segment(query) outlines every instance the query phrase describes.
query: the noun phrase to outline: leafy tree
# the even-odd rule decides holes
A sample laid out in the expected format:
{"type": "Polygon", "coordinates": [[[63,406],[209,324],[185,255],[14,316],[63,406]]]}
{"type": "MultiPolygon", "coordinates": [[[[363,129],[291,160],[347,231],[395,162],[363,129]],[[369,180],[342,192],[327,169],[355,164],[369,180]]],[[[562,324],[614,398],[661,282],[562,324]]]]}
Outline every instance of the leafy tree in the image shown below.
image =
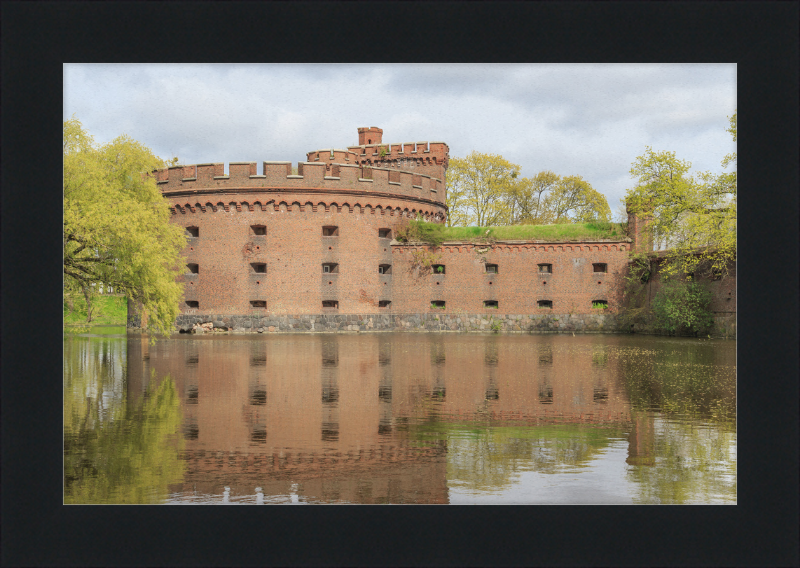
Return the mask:
{"type": "Polygon", "coordinates": [[[508,161],[499,155],[483,154],[474,151],[464,158],[454,158],[449,161],[447,202],[448,208],[448,226],[476,225],[481,226],[506,225],[512,223],[508,197],[514,187],[521,167],[508,161]]]}
{"type": "Polygon", "coordinates": [[[583,222],[595,220],[606,221],[610,220],[611,212],[605,197],[594,189],[589,183],[580,176],[567,176],[559,179],[547,196],[544,204],[545,214],[550,223],[558,224],[573,222],[583,222]]]}
{"type": "MultiPolygon", "coordinates": [[[[663,272],[668,275],[682,272],[691,273],[701,264],[716,272],[725,273],[730,261],[736,258],[736,171],[715,176],[705,171],[693,177],[689,172],[692,163],[677,159],[674,152],[656,152],[647,146],[645,154],[636,158],[630,171],[637,184],[626,192],[626,204],[629,212],[649,219],[654,241],[668,250],[666,262],[662,266],[663,272]]],[[[728,131],[736,141],[736,113],[733,114],[728,131]]],[[[736,163],[736,153],[726,155],[722,163],[723,167],[736,163]]]]}
{"type": "Polygon", "coordinates": [[[579,176],[562,177],[551,171],[542,171],[532,178],[520,178],[520,166],[505,160],[502,156],[472,152],[468,157],[451,159],[448,174],[447,204],[449,209],[448,226],[494,226],[520,224],[545,224],[581,222],[593,220],[608,221],[611,213],[604,196],[592,188],[588,182],[579,176]]]}
{"type": "Polygon", "coordinates": [[[522,178],[512,191],[511,196],[515,204],[516,223],[537,225],[550,223],[552,220],[546,208],[546,194],[554,190],[561,178],[552,171],[542,171],[532,178],[522,178]]]}
{"type": "Polygon", "coordinates": [[[168,334],[178,313],[182,289],[176,278],[180,271],[181,253],[186,241],[181,228],[169,222],[170,212],[152,177],[143,174],[164,166],[164,162],[141,144],[124,135],[99,147],[75,117],[64,123],[63,155],[64,165],[63,190],[64,198],[63,267],[65,279],[65,295],[78,291],[82,292],[88,306],[88,322],[92,319],[92,289],[100,285],[109,285],[136,301],[141,302],[149,317],[148,326],[155,332],[168,334]]]}

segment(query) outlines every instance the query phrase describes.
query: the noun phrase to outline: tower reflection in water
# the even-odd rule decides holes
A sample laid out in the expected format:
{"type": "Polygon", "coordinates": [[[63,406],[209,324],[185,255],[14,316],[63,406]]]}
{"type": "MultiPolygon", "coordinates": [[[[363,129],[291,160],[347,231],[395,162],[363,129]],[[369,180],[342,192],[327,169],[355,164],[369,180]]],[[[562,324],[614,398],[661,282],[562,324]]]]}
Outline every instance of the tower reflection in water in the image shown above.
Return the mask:
{"type": "MultiPolygon", "coordinates": [[[[614,359],[604,354],[604,346],[615,346],[616,336],[570,338],[569,348],[553,350],[553,336],[456,336],[433,334],[322,335],[228,336],[224,337],[182,336],[150,345],[138,337],[128,337],[129,400],[141,396],[152,377],[171,375],[182,398],[185,474],[183,483],[169,488],[176,498],[204,495],[223,496],[229,501],[246,497],[254,502],[448,503],[448,483],[464,473],[465,462],[457,439],[448,449],[448,438],[441,430],[475,424],[528,428],[551,424],[577,424],[618,430],[631,424],[631,411],[614,359]]],[[[646,424],[637,423],[632,460],[640,464],[647,463],[646,424]]],[[[520,450],[537,464],[534,445],[520,450]]]]}

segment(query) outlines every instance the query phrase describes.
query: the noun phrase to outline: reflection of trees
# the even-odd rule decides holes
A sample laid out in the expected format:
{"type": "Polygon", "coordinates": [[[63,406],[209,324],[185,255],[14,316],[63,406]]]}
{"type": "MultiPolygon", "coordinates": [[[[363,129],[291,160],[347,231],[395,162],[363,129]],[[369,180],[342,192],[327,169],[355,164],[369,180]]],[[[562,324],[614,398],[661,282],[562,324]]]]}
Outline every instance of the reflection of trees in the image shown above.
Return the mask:
{"type": "Polygon", "coordinates": [[[150,388],[135,406],[128,407],[124,390],[124,365],[112,365],[110,361],[125,363],[125,339],[107,339],[91,338],[84,341],[71,340],[65,347],[64,400],[64,445],[65,503],[146,503],[159,502],[167,496],[167,485],[182,481],[184,463],[177,458],[183,442],[177,434],[182,420],[179,397],[173,380],[167,376],[157,388],[150,388]]]}
{"type": "Polygon", "coordinates": [[[667,412],[676,412],[701,416],[723,422],[732,428],[735,420],[736,406],[735,392],[736,374],[734,365],[717,362],[719,346],[700,346],[672,351],[661,349],[657,350],[625,349],[619,351],[624,385],[634,409],[639,410],[658,409],[667,412]]]}
{"type": "Polygon", "coordinates": [[[641,503],[669,503],[674,504],[728,502],[736,499],[737,486],[736,465],[736,433],[716,427],[708,427],[699,422],[665,420],[655,418],[654,441],[656,460],[655,467],[631,467],[628,473],[629,479],[635,481],[640,494],[634,499],[641,503]]]}
{"type": "Polygon", "coordinates": [[[449,483],[477,491],[497,491],[512,483],[517,473],[521,471],[536,471],[542,473],[558,473],[563,466],[585,466],[610,444],[611,439],[623,435],[620,428],[602,428],[569,424],[538,426],[515,426],[469,425],[437,422],[410,426],[409,431],[414,438],[429,442],[437,438],[447,441],[447,475],[449,483]]]}

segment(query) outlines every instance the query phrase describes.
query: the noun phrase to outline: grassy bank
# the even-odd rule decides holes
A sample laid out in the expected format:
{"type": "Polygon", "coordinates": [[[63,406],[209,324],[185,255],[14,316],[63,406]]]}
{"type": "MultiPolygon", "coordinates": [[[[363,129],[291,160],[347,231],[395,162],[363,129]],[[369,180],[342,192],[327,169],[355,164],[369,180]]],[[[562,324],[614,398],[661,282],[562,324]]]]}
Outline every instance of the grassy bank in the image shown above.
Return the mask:
{"type": "MultiPolygon", "coordinates": [[[[127,298],[120,295],[101,295],[94,298],[93,303],[93,312],[92,325],[125,325],[127,317],[127,298]]],[[[85,301],[82,295],[75,295],[71,296],[72,304],[72,310],[65,300],[63,308],[64,326],[81,326],[86,325],[87,314],[85,301]]]]}
{"type": "Polygon", "coordinates": [[[567,241],[613,239],[626,238],[626,228],[623,224],[608,222],[595,222],[549,225],[524,225],[489,227],[450,227],[422,221],[410,221],[408,227],[397,231],[397,241],[408,242],[420,241],[436,244],[448,241],[534,240],[551,241],[567,241]]]}

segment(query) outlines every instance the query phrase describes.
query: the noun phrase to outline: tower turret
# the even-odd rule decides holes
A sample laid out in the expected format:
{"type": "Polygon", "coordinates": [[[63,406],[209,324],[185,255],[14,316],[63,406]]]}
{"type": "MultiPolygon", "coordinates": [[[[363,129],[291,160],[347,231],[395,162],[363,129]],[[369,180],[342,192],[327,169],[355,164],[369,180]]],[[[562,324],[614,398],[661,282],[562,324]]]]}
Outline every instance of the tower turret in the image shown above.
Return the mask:
{"type": "Polygon", "coordinates": [[[359,140],[358,145],[374,144],[382,144],[382,138],[383,130],[374,126],[369,128],[365,127],[358,128],[359,140]]]}

